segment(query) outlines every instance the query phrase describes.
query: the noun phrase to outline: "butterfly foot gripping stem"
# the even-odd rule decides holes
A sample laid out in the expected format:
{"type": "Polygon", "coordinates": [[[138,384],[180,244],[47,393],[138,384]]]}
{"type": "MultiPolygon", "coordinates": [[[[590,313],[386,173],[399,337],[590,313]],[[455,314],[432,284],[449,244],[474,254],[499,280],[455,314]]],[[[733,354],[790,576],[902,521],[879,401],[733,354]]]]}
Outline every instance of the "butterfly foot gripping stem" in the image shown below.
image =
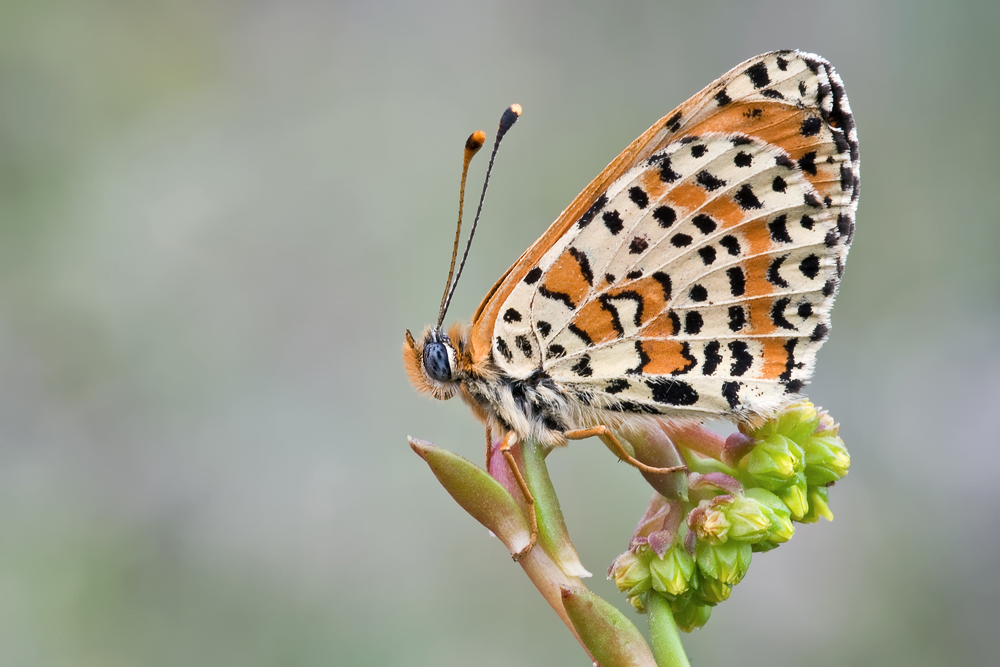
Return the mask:
{"type": "Polygon", "coordinates": [[[646,473],[659,474],[687,470],[686,465],[663,468],[652,467],[634,458],[608,428],[602,424],[591,428],[565,432],[565,437],[570,440],[579,440],[594,436],[600,437],[620,458],[639,470],[646,473]]]}
{"type": "Polygon", "coordinates": [[[519,552],[513,555],[513,560],[517,561],[529,553],[536,543],[538,532],[538,524],[536,515],[534,498],[524,478],[510,449],[517,442],[513,434],[509,434],[503,438],[499,450],[506,460],[511,471],[528,505],[528,512],[531,530],[529,544],[519,552]]]}

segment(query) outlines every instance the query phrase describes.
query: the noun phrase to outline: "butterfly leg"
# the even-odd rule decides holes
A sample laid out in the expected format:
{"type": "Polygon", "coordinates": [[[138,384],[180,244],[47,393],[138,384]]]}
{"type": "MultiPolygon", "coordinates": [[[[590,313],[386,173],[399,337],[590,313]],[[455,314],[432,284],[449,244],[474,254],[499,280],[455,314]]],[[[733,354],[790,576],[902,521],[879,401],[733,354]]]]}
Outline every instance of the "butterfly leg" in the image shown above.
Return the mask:
{"type": "Polygon", "coordinates": [[[605,438],[607,443],[611,445],[612,449],[623,460],[643,472],[657,474],[686,470],[686,466],[679,466],[660,468],[649,466],[631,456],[621,443],[606,426],[600,425],[591,428],[565,432],[565,437],[570,440],[579,440],[594,436],[605,438]]]}
{"type": "Polygon", "coordinates": [[[531,530],[529,544],[512,558],[517,561],[531,550],[537,541],[538,525],[535,510],[535,502],[533,497],[510,449],[517,442],[516,437],[513,433],[507,433],[500,444],[500,451],[506,460],[527,503],[531,530]]]}

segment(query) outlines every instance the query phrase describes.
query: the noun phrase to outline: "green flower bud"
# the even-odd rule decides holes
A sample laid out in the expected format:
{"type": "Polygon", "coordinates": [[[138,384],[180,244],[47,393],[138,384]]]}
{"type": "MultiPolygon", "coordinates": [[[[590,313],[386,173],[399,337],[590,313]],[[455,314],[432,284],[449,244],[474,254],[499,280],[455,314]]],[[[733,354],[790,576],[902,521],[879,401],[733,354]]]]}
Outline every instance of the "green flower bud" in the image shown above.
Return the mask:
{"type": "Polygon", "coordinates": [[[705,539],[713,543],[721,543],[727,541],[727,534],[730,527],[730,523],[724,511],[718,508],[712,508],[705,511],[703,521],[699,523],[696,530],[699,538],[705,539]]]}
{"type": "Polygon", "coordinates": [[[691,556],[680,546],[675,545],[667,551],[662,559],[654,557],[649,561],[649,568],[651,575],[651,585],[654,590],[676,596],[685,593],[690,587],[690,582],[693,576],[695,568],[695,563],[691,556]]]}
{"type": "Polygon", "coordinates": [[[762,486],[770,490],[777,490],[789,484],[803,468],[804,453],[801,447],[792,440],[780,434],[776,434],[760,441],[750,454],[744,459],[747,472],[762,486]]]}
{"type": "Polygon", "coordinates": [[[804,475],[798,475],[794,483],[783,489],[778,491],[777,495],[787,507],[793,520],[801,521],[809,509],[808,496],[808,487],[804,475]]]}
{"type": "Polygon", "coordinates": [[[709,619],[712,611],[710,606],[693,599],[689,599],[684,601],[676,607],[672,606],[673,616],[678,628],[685,632],[691,632],[704,626],[709,619]]]}
{"type": "Polygon", "coordinates": [[[818,521],[821,516],[829,521],[833,521],[834,516],[828,505],[828,491],[826,487],[820,486],[810,486],[808,492],[809,510],[801,520],[804,523],[814,523],[818,521]]]}
{"type": "Polygon", "coordinates": [[[730,541],[724,544],[714,545],[703,542],[699,542],[696,548],[696,558],[699,569],[706,579],[716,579],[731,585],[738,583],[745,575],[750,564],[752,553],[750,544],[734,541],[730,541]]]}
{"type": "Polygon", "coordinates": [[[811,485],[826,485],[839,480],[846,475],[850,466],[850,456],[841,438],[827,431],[823,431],[816,435],[807,439],[803,444],[806,480],[811,485]]]}
{"type": "Polygon", "coordinates": [[[810,401],[804,400],[788,406],[776,415],[776,433],[783,435],[798,443],[802,443],[815,432],[817,427],[820,423],[820,416],[815,407],[810,401]]]}
{"type": "Polygon", "coordinates": [[[717,604],[728,599],[732,591],[733,585],[716,579],[706,578],[702,583],[698,591],[698,597],[711,605],[717,604]]]}
{"type": "Polygon", "coordinates": [[[812,403],[807,400],[803,400],[785,407],[770,420],[758,428],[747,432],[750,436],[758,440],[764,440],[776,435],[780,435],[800,443],[813,434],[820,423],[821,417],[812,403]]]}
{"type": "Polygon", "coordinates": [[[756,501],[769,520],[769,526],[765,537],[753,546],[755,551],[766,551],[788,541],[794,535],[794,526],[791,520],[791,514],[787,506],[774,494],[762,488],[751,488],[746,491],[745,496],[756,501]]]}
{"type": "Polygon", "coordinates": [[[730,526],[727,537],[740,541],[752,543],[759,541],[767,534],[771,523],[763,507],[751,497],[743,496],[738,498],[727,508],[726,513],[730,526]]]}
{"type": "Polygon", "coordinates": [[[637,595],[626,598],[630,605],[639,613],[642,614],[646,613],[646,595],[637,595]]]}
{"type": "Polygon", "coordinates": [[[639,554],[627,551],[616,559],[611,568],[610,577],[615,580],[618,589],[630,597],[638,596],[648,591],[651,586],[650,570],[648,565],[650,553],[644,551],[639,554]]]}

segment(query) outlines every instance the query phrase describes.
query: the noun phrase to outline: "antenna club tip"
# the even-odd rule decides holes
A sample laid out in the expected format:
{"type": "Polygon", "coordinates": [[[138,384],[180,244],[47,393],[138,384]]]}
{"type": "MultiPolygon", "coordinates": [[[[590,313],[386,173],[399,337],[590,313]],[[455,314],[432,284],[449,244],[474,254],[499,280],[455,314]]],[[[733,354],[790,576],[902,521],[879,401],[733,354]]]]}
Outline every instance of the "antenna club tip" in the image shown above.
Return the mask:
{"type": "Polygon", "coordinates": [[[519,118],[522,112],[522,107],[518,104],[513,104],[504,111],[499,124],[500,134],[505,133],[519,118]]]}
{"type": "Polygon", "coordinates": [[[467,139],[465,146],[465,150],[470,153],[474,154],[480,150],[485,143],[486,137],[485,133],[481,130],[473,133],[467,139]]]}

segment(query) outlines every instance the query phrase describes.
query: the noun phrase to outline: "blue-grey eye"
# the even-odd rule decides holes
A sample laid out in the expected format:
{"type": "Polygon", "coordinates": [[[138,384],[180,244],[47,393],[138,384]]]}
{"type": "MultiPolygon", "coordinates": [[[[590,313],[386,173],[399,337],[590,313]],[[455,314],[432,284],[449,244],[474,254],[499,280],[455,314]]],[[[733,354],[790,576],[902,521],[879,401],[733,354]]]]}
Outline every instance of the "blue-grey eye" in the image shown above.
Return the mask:
{"type": "Polygon", "coordinates": [[[423,353],[423,365],[428,375],[435,380],[442,382],[451,381],[451,371],[448,352],[444,343],[436,342],[429,342],[424,346],[423,353]]]}

